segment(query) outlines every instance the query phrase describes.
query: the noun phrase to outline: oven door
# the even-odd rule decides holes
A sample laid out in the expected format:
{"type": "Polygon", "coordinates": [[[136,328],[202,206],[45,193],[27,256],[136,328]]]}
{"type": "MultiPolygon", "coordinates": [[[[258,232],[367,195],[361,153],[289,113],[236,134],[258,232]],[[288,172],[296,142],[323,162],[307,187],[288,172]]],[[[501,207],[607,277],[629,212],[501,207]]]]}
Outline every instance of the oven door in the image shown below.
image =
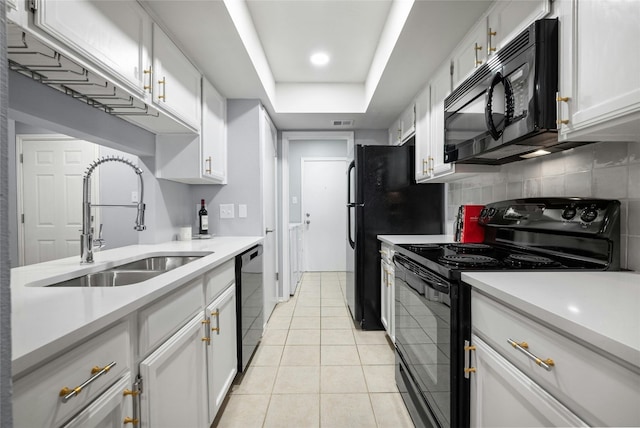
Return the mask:
{"type": "Polygon", "coordinates": [[[399,356],[406,366],[406,371],[420,393],[414,396],[424,401],[420,403],[411,403],[417,407],[428,407],[433,419],[416,421],[416,425],[443,427],[451,427],[451,351],[450,347],[451,339],[452,287],[450,283],[397,253],[394,257],[395,271],[395,311],[396,345],[399,356]]]}

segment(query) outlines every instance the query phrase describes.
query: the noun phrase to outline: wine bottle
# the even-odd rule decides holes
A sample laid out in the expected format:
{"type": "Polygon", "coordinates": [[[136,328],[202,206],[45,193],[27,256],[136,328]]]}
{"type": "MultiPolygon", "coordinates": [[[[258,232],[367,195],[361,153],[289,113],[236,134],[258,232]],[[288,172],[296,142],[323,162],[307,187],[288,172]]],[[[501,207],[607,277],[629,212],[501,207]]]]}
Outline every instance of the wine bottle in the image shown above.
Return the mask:
{"type": "Polygon", "coordinates": [[[199,216],[199,234],[204,235],[205,235],[209,233],[208,220],[208,212],[206,209],[205,204],[205,200],[201,198],[201,207],[198,214],[199,216]]]}

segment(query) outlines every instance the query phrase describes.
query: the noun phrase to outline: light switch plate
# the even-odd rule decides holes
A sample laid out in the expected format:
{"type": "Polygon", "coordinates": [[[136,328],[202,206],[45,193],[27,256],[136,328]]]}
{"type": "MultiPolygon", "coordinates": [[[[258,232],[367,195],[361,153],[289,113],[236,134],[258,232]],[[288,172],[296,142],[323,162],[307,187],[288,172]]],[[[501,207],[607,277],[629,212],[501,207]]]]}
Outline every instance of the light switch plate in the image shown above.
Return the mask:
{"type": "Polygon", "coordinates": [[[220,204],[220,218],[223,219],[228,219],[235,218],[234,205],[235,204],[220,204]]]}
{"type": "Polygon", "coordinates": [[[296,204],[298,203],[298,199],[297,196],[292,196],[292,204],[296,204]]]}

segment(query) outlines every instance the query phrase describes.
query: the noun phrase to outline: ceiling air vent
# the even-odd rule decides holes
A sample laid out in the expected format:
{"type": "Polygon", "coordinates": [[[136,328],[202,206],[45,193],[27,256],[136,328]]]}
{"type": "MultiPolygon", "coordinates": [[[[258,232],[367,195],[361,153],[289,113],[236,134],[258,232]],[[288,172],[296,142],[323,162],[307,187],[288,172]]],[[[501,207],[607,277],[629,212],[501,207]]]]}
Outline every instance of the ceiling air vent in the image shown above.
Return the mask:
{"type": "Polygon", "coordinates": [[[332,120],[332,126],[352,126],[354,121],[352,120],[332,120]]]}

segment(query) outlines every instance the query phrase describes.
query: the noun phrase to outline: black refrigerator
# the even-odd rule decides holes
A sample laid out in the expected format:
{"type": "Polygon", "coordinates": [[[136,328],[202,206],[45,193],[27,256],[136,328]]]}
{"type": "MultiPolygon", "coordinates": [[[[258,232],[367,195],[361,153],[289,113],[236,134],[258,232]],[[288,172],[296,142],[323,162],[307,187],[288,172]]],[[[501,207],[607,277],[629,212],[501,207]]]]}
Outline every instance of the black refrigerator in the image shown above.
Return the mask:
{"type": "Polygon", "coordinates": [[[348,167],[348,180],[347,222],[348,234],[347,251],[346,298],[353,320],[364,330],[383,330],[381,319],[380,271],[379,242],[376,235],[443,234],[444,198],[443,184],[416,184],[414,178],[414,145],[392,146],[368,146],[356,145],[354,155],[354,159],[348,167]]]}

